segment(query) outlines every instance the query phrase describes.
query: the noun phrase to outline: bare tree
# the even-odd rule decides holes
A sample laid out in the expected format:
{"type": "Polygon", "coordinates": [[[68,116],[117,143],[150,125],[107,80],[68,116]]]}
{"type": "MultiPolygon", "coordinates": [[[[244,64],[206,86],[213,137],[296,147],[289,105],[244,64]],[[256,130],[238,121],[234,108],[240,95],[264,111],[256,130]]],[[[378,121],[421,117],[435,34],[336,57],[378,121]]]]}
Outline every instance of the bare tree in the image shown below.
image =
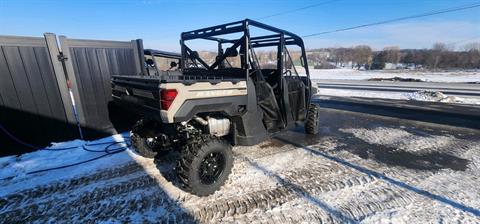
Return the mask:
{"type": "Polygon", "coordinates": [[[385,51],[385,61],[391,63],[396,64],[400,62],[401,57],[400,52],[400,48],[397,46],[390,46],[384,48],[383,51],[385,51]]]}
{"type": "Polygon", "coordinates": [[[433,50],[442,52],[447,51],[451,51],[455,50],[455,45],[453,44],[447,44],[440,42],[438,42],[434,44],[432,48],[433,50]]]}
{"type": "Polygon", "coordinates": [[[467,53],[466,60],[467,61],[466,66],[468,66],[470,68],[480,68],[480,42],[475,42],[464,45],[464,48],[467,53]]]}
{"type": "Polygon", "coordinates": [[[472,43],[468,43],[463,46],[463,50],[465,51],[469,51],[474,50],[480,51],[480,42],[470,42],[472,43]]]}
{"type": "Polygon", "coordinates": [[[433,45],[432,50],[433,50],[429,57],[427,61],[429,67],[434,68],[432,69],[436,70],[439,63],[441,59],[443,52],[448,51],[448,48],[446,44],[444,43],[438,42],[433,45]]]}
{"type": "Polygon", "coordinates": [[[369,46],[365,45],[359,45],[354,48],[354,61],[358,69],[363,66],[366,68],[368,68],[368,66],[371,62],[372,58],[372,50],[369,46]]]}

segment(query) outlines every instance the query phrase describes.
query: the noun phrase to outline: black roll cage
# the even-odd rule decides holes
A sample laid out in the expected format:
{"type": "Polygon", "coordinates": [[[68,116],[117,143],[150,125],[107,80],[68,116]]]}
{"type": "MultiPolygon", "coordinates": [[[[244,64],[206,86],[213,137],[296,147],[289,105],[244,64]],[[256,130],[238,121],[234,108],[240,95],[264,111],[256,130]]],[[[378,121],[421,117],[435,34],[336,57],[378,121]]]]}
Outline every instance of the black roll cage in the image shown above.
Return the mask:
{"type": "MultiPolygon", "coordinates": [[[[300,47],[301,51],[301,63],[305,70],[307,79],[303,81],[307,86],[309,95],[312,95],[312,88],[307,61],[306,53],[303,40],[297,35],[287,31],[277,28],[249,19],[239,21],[181,33],[180,43],[181,47],[182,62],[181,67],[184,72],[188,70],[188,60],[193,61],[195,66],[199,67],[196,62],[197,60],[208,71],[213,71],[223,63],[232,51],[240,47],[239,53],[241,64],[241,68],[245,73],[246,80],[251,79],[250,74],[260,74],[262,80],[264,78],[255,53],[254,48],[267,47],[277,47],[277,66],[276,70],[282,74],[279,78],[282,78],[285,66],[284,62],[287,58],[291,59],[286,46],[293,45],[300,47]],[[214,41],[218,42],[218,53],[214,63],[210,65],[200,58],[198,52],[191,50],[184,42],[195,39],[202,39],[214,41]],[[250,34],[250,26],[251,26],[275,33],[268,35],[251,37],[250,34]],[[221,35],[232,34],[235,33],[244,33],[239,39],[227,39],[216,37],[221,35]],[[224,52],[222,45],[226,43],[234,44],[224,52]],[[252,69],[254,72],[248,71],[252,69]]],[[[309,105],[311,99],[307,96],[307,105],[309,105]]],[[[258,79],[258,75],[254,77],[257,77],[253,79],[258,79]]]]}
{"type": "MultiPolygon", "coordinates": [[[[213,70],[218,66],[226,59],[230,52],[234,50],[240,46],[241,68],[245,69],[249,69],[249,60],[247,52],[249,52],[248,48],[255,48],[277,46],[278,48],[278,58],[280,61],[285,55],[285,46],[291,45],[295,45],[301,48],[301,61],[307,76],[309,79],[309,73],[303,39],[297,35],[287,31],[277,28],[249,19],[239,21],[181,33],[181,49],[182,61],[185,62],[190,59],[190,60],[197,61],[209,70],[213,70]],[[200,58],[198,54],[187,46],[184,42],[196,39],[202,39],[216,41],[218,44],[218,56],[213,64],[210,65],[200,58]],[[275,33],[276,34],[261,36],[251,37],[249,29],[252,26],[275,33]],[[234,33],[243,33],[242,37],[238,39],[227,39],[215,37],[221,35],[232,34],[234,33]],[[222,44],[226,43],[234,44],[224,52],[223,51],[222,44]]],[[[283,63],[278,63],[277,69],[282,72],[284,67],[283,63]]],[[[187,63],[182,63],[182,69],[187,69],[187,63]]]]}

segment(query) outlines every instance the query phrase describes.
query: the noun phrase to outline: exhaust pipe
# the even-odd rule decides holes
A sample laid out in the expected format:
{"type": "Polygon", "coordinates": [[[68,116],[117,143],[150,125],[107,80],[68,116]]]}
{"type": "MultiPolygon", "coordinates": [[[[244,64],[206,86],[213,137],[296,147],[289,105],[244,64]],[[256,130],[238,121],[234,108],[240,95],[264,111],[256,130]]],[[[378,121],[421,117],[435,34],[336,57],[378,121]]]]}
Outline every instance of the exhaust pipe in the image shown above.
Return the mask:
{"type": "Polygon", "coordinates": [[[208,125],[208,121],[207,121],[200,117],[196,116],[195,116],[192,118],[200,124],[204,126],[208,125]]]}
{"type": "Polygon", "coordinates": [[[219,137],[224,136],[229,134],[230,130],[230,120],[226,118],[215,118],[207,117],[207,120],[197,116],[194,116],[193,119],[200,124],[204,126],[208,126],[208,130],[210,134],[219,137]]]}

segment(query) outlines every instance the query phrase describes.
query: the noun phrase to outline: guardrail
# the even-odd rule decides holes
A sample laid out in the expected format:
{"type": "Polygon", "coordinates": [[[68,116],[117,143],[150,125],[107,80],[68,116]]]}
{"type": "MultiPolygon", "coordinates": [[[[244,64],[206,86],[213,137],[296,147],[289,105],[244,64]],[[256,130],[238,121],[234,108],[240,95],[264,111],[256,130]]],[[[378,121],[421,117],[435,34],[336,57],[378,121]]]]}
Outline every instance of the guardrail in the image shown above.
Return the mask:
{"type": "Polygon", "coordinates": [[[464,97],[480,97],[480,84],[456,83],[421,82],[398,82],[376,81],[352,80],[315,80],[319,88],[321,88],[351,90],[377,91],[388,92],[413,92],[425,90],[430,91],[438,91],[448,95],[464,97]]]}

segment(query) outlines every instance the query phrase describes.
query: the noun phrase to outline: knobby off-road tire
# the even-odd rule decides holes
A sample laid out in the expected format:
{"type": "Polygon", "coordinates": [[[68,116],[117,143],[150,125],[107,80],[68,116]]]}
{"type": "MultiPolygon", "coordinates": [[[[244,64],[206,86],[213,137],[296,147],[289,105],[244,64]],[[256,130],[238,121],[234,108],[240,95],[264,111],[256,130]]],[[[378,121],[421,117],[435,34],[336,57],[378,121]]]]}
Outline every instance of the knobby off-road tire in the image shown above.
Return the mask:
{"type": "Polygon", "coordinates": [[[153,128],[149,120],[140,120],[134,125],[130,134],[131,141],[135,151],[140,155],[147,158],[154,158],[158,156],[162,156],[166,155],[169,151],[162,150],[160,146],[155,146],[149,139],[153,138],[153,132],[149,130],[153,128]]]}
{"type": "Polygon", "coordinates": [[[135,151],[140,155],[147,158],[153,158],[157,156],[158,152],[156,149],[151,147],[147,142],[147,138],[143,138],[138,135],[138,134],[131,132],[130,136],[132,144],[132,147],[133,145],[135,151]]]}
{"type": "Polygon", "coordinates": [[[231,172],[233,164],[233,159],[232,146],[226,140],[211,136],[200,136],[186,144],[182,149],[180,158],[177,164],[177,174],[179,179],[187,191],[199,196],[206,196],[211,194],[221,188],[231,172]]]}
{"type": "Polygon", "coordinates": [[[318,105],[316,104],[310,104],[308,110],[307,119],[305,125],[305,130],[307,134],[318,134],[319,130],[319,113],[320,109],[318,105]]]}

